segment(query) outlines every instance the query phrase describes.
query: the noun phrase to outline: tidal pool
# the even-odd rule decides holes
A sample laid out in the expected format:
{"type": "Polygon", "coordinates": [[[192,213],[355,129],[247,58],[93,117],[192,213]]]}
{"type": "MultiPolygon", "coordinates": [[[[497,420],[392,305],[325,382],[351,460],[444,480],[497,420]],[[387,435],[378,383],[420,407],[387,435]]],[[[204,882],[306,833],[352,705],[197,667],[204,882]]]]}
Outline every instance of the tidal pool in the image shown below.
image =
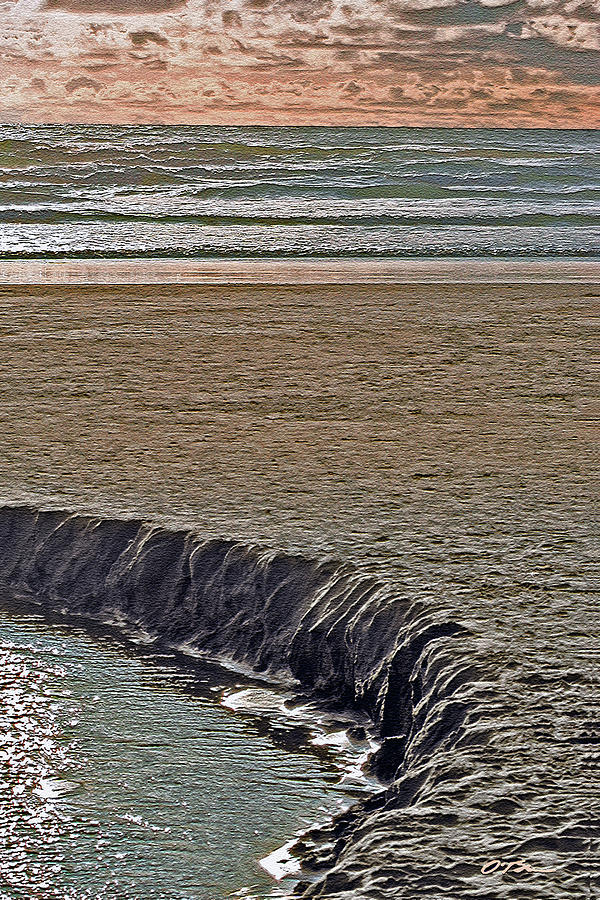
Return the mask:
{"type": "Polygon", "coordinates": [[[101,629],[91,632],[63,621],[47,619],[29,607],[6,601],[0,605],[0,899],[66,898],[216,900],[231,896],[263,898],[271,895],[276,886],[257,862],[283,844],[294,832],[339,810],[349,799],[337,784],[338,775],[327,761],[295,748],[299,729],[282,730],[277,741],[270,728],[219,704],[225,673],[210,665],[176,666],[173,656],[151,648],[129,648],[101,629]]]}

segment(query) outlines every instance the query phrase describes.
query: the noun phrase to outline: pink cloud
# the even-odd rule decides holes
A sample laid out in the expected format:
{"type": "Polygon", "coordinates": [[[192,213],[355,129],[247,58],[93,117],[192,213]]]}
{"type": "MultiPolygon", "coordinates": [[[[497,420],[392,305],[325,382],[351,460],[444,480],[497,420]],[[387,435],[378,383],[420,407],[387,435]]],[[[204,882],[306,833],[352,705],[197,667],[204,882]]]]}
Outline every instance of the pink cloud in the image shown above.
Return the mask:
{"type": "Polygon", "coordinates": [[[189,0],[188,4],[166,0],[66,0],[14,0],[0,4],[4,28],[0,36],[0,111],[5,118],[19,117],[35,121],[288,122],[418,124],[511,124],[600,125],[598,83],[600,36],[589,0],[480,0],[492,21],[465,22],[457,0],[365,0],[359,4],[333,0],[189,0]]]}

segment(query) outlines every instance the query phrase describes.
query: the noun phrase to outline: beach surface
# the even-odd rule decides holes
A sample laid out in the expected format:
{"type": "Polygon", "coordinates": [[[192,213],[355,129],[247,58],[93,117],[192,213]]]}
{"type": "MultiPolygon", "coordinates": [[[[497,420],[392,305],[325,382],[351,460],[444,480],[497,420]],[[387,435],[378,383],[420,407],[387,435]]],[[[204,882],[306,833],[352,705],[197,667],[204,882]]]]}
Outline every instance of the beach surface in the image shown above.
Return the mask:
{"type": "Polygon", "coordinates": [[[111,617],[274,676],[295,678],[310,695],[369,714],[383,745],[373,764],[389,788],[305,840],[299,851],[310,875],[296,891],[329,900],[437,897],[581,899],[600,888],[594,847],[596,798],[588,777],[598,736],[594,713],[599,678],[589,631],[598,601],[597,538],[600,284],[588,283],[290,284],[4,285],[0,290],[0,495],[2,510],[3,583],[50,606],[101,619],[111,617]],[[524,858],[529,870],[485,869],[496,858],[505,866],[524,858]],[[44,516],[35,509],[67,510],[44,516]]]}
{"type": "Polygon", "coordinates": [[[600,283],[600,260],[472,259],[331,259],[325,260],[273,259],[203,260],[149,259],[25,260],[0,260],[0,285],[5,284],[133,284],[362,284],[477,283],[496,284],[600,283]]]}
{"type": "MultiPolygon", "coordinates": [[[[538,531],[558,515],[565,526],[585,527],[582,503],[589,506],[598,421],[597,333],[599,301],[597,285],[266,285],[256,286],[151,285],[147,286],[4,286],[0,293],[1,376],[0,494],[5,501],[49,502],[83,511],[141,516],[304,551],[331,552],[373,567],[422,569],[419,553],[443,543],[421,586],[428,590],[448,568],[448,546],[497,523],[491,537],[504,561],[529,528],[538,531]],[[504,548],[501,536],[510,515],[517,532],[504,548]]],[[[477,551],[465,569],[472,574],[482,557],[477,551]]]]}

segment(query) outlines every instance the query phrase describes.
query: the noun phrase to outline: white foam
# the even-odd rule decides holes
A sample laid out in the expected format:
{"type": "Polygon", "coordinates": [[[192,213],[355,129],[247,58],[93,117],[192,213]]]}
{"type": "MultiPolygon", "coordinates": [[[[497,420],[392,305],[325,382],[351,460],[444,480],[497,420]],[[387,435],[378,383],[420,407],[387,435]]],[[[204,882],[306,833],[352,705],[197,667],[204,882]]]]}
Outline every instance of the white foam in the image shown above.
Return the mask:
{"type": "Polygon", "coordinates": [[[369,793],[381,789],[381,785],[374,777],[367,775],[364,769],[371,754],[381,746],[368,735],[363,741],[355,741],[350,738],[348,731],[357,721],[351,720],[346,728],[340,728],[337,720],[338,729],[333,730],[330,717],[311,703],[288,705],[294,698],[292,694],[267,688],[251,687],[225,692],[221,701],[223,705],[237,712],[257,714],[276,721],[305,726],[312,735],[307,741],[314,746],[323,748],[332,752],[334,765],[340,772],[339,787],[369,793]]]}
{"type": "Polygon", "coordinates": [[[224,655],[214,653],[210,651],[200,650],[195,647],[192,640],[172,645],[172,649],[192,658],[202,660],[218,666],[228,671],[243,675],[249,678],[270,684],[285,684],[292,683],[293,679],[278,678],[261,673],[257,673],[251,666],[241,663],[224,655]]]}
{"type": "Polygon", "coordinates": [[[295,844],[297,840],[293,839],[264,858],[259,861],[260,866],[276,881],[281,881],[282,879],[299,873],[301,868],[300,861],[289,852],[295,844]]]}
{"type": "Polygon", "coordinates": [[[73,792],[81,786],[77,783],[59,779],[41,779],[39,787],[34,789],[33,793],[44,799],[57,799],[73,792]]]}
{"type": "Polygon", "coordinates": [[[351,743],[349,739],[347,731],[343,730],[339,731],[317,735],[311,739],[310,743],[315,746],[330,747],[339,750],[347,750],[351,748],[351,743]]]}
{"type": "Polygon", "coordinates": [[[275,714],[280,715],[287,712],[283,696],[273,691],[254,687],[235,691],[226,692],[223,696],[222,705],[235,711],[245,711],[257,713],[275,714]]]}

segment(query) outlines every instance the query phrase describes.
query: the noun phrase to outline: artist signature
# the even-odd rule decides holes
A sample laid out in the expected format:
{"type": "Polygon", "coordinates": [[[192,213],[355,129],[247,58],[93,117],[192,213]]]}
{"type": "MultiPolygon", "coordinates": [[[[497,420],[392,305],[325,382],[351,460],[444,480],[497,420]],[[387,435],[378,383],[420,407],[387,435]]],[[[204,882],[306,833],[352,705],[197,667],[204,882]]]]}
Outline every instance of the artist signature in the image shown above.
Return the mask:
{"type": "Polygon", "coordinates": [[[482,874],[489,874],[497,872],[501,875],[511,871],[517,874],[525,872],[532,873],[544,873],[557,871],[557,867],[536,867],[532,866],[523,859],[508,861],[503,861],[500,859],[490,859],[481,868],[482,874]]]}

